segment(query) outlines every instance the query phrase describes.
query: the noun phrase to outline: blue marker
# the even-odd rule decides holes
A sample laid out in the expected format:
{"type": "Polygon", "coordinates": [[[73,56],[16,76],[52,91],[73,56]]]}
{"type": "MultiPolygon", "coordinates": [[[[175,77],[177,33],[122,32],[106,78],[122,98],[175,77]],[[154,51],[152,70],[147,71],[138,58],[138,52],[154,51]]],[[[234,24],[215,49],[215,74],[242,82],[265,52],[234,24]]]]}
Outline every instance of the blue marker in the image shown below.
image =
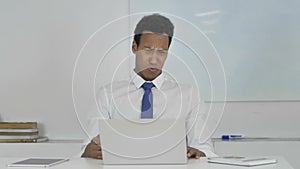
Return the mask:
{"type": "Polygon", "coordinates": [[[222,135],[222,139],[226,140],[231,139],[240,139],[244,137],[243,135],[222,135]]]}

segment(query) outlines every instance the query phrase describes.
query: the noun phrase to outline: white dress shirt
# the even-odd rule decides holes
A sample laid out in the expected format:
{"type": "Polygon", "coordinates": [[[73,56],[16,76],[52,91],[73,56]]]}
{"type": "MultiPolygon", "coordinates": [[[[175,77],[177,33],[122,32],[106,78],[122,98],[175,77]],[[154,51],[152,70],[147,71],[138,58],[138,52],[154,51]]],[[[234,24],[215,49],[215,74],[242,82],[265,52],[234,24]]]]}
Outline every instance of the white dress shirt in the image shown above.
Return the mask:
{"type": "MultiPolygon", "coordinates": [[[[191,147],[195,148],[206,154],[206,156],[215,156],[212,150],[212,146],[209,138],[202,138],[200,137],[208,135],[206,130],[204,121],[206,116],[203,102],[200,98],[197,91],[190,85],[180,84],[163,73],[156,78],[151,82],[156,86],[152,88],[153,100],[153,119],[162,118],[184,118],[186,122],[187,144],[191,147]]],[[[97,113],[92,113],[89,117],[91,121],[89,122],[92,135],[97,136],[97,127],[95,126],[96,122],[92,122],[93,119],[99,118],[108,119],[141,119],[141,107],[144,90],[141,86],[146,81],[133,71],[131,79],[111,83],[99,89],[96,95],[96,97],[98,104],[98,109],[97,113]]]]}

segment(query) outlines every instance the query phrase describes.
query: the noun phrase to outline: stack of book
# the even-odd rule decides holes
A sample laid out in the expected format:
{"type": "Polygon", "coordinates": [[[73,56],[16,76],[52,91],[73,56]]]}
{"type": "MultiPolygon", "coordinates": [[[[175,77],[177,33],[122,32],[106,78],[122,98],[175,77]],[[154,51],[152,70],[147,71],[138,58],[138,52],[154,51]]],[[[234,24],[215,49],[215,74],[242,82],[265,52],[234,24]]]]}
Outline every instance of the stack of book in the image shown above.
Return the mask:
{"type": "Polygon", "coordinates": [[[37,122],[0,122],[0,142],[4,143],[23,142],[37,142],[46,141],[47,139],[47,137],[39,137],[37,122]]]}

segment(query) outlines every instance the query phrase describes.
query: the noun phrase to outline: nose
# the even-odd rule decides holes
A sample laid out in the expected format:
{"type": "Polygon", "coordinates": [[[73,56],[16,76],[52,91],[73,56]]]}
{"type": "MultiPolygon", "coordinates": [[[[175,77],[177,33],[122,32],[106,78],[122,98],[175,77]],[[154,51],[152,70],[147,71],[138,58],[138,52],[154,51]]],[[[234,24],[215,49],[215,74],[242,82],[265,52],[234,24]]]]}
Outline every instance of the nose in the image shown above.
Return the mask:
{"type": "Polygon", "coordinates": [[[154,65],[158,63],[158,59],[159,59],[157,52],[158,51],[153,51],[149,58],[149,63],[152,65],[154,65]]]}

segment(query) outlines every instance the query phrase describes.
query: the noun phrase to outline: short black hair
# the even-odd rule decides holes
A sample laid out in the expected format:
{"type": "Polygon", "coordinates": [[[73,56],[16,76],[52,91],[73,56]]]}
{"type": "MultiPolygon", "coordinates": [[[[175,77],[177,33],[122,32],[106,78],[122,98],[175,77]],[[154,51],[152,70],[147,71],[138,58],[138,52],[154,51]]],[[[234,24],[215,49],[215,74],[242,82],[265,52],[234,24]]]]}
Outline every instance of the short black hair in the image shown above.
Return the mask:
{"type": "Polygon", "coordinates": [[[166,17],[156,13],[154,14],[145,16],[140,20],[136,26],[134,33],[134,39],[137,45],[137,47],[139,46],[141,35],[142,35],[144,31],[149,31],[154,33],[163,34],[163,33],[167,34],[169,38],[169,42],[168,47],[170,46],[172,39],[174,31],[174,26],[170,20],[166,17]]]}

